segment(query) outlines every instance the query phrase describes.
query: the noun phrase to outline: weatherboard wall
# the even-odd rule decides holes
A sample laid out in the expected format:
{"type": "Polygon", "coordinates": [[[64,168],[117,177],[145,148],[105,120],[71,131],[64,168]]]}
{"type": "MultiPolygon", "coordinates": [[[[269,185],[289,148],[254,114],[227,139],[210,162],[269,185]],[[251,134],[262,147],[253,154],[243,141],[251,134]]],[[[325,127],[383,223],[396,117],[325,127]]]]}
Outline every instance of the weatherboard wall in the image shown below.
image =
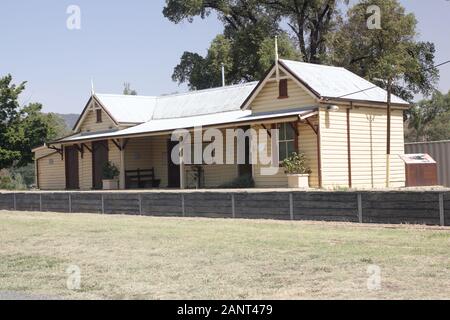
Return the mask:
{"type": "Polygon", "coordinates": [[[65,176],[65,165],[64,161],[61,157],[61,154],[52,150],[50,151],[52,152],[36,152],[36,157],[41,157],[37,162],[37,177],[40,189],[47,190],[61,190],[65,189],[66,185],[65,176]],[[47,155],[42,157],[44,153],[47,153],[47,155]]]}
{"type": "MultiPolygon", "coordinates": [[[[350,142],[351,176],[352,187],[367,188],[375,188],[386,187],[386,164],[387,118],[385,109],[373,108],[362,108],[354,107],[350,112],[350,142]]],[[[329,112],[323,109],[320,112],[321,157],[322,161],[322,177],[323,187],[329,188],[349,186],[349,154],[347,138],[347,111],[344,107],[336,112],[329,112]]],[[[405,183],[405,167],[399,156],[404,153],[403,114],[402,110],[393,110],[391,117],[391,162],[390,187],[403,187],[405,183]]]]}
{"type": "Polygon", "coordinates": [[[101,110],[102,118],[102,122],[97,122],[96,112],[95,109],[92,109],[92,104],[85,112],[84,118],[78,129],[82,132],[90,132],[105,131],[113,129],[117,127],[117,126],[106,112],[102,108],[101,110]]]}
{"type": "Polygon", "coordinates": [[[291,109],[297,109],[301,107],[314,106],[316,103],[313,97],[303,89],[292,79],[288,79],[288,98],[279,98],[279,90],[277,81],[273,80],[269,80],[254,99],[250,105],[251,110],[255,113],[277,111],[291,109]]]}
{"type": "MultiPolygon", "coordinates": [[[[384,187],[386,178],[386,152],[387,130],[387,117],[385,109],[369,108],[354,108],[350,113],[352,174],[353,187],[384,187]]],[[[404,187],[406,179],[405,174],[405,165],[399,156],[404,154],[403,110],[393,110],[391,116],[391,136],[390,187],[404,187]]]]}

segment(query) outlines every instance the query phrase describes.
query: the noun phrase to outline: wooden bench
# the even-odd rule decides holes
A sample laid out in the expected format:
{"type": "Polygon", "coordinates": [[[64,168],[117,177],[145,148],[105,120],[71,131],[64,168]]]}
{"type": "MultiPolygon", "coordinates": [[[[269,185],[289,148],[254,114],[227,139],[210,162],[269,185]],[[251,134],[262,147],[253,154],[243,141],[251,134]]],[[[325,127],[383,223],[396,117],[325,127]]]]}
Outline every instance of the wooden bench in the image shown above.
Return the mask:
{"type": "Polygon", "coordinates": [[[155,188],[159,188],[161,180],[155,178],[155,172],[154,167],[150,169],[145,169],[129,170],[125,171],[126,189],[136,189],[155,188]]]}

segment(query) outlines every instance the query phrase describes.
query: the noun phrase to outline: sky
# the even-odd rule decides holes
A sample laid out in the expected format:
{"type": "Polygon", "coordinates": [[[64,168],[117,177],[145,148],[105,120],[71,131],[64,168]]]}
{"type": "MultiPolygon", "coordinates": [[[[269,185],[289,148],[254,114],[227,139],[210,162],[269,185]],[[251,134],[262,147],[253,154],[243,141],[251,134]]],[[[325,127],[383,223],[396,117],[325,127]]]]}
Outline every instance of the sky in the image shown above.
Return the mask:
{"type": "MultiPolygon", "coordinates": [[[[20,0],[0,0],[0,76],[11,73],[15,83],[27,80],[27,88],[21,98],[21,103],[39,102],[43,104],[45,112],[72,113],[80,113],[89,98],[92,78],[96,92],[121,94],[123,87],[123,82],[128,82],[141,95],[156,95],[187,91],[187,87],[172,81],[171,75],[184,50],[205,54],[212,39],[223,30],[221,23],[212,15],[204,20],[196,18],[193,23],[183,22],[177,25],[166,19],[163,15],[164,0],[139,0],[121,1],[99,0],[42,0],[38,1],[20,0]],[[71,5],[77,5],[81,11],[81,29],[71,30],[67,29],[67,8],[71,5]]],[[[437,50],[435,63],[450,60],[450,0],[401,0],[407,11],[415,13],[418,23],[419,39],[434,42],[437,50]]],[[[450,64],[440,68],[441,77],[437,88],[446,92],[450,90],[450,64]]]]}

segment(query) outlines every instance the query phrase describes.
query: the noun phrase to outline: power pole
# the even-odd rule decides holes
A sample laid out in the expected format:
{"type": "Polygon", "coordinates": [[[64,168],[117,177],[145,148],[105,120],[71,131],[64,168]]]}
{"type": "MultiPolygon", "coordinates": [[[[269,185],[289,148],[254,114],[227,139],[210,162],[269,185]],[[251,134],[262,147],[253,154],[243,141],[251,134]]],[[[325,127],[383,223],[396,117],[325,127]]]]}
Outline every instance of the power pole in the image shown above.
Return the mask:
{"type": "Polygon", "coordinates": [[[390,166],[391,144],[391,105],[392,83],[392,79],[388,79],[387,84],[387,140],[386,147],[387,145],[386,156],[386,187],[389,188],[390,186],[390,166]]]}

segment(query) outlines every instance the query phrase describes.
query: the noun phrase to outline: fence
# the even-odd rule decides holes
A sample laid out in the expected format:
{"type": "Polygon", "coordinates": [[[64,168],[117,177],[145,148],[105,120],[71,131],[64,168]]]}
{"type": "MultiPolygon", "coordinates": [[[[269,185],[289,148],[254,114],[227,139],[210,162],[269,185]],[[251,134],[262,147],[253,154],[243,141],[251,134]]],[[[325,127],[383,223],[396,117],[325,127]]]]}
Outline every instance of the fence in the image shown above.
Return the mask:
{"type": "Polygon", "coordinates": [[[405,153],[409,154],[420,153],[426,153],[430,155],[437,163],[438,171],[438,184],[443,186],[450,187],[450,141],[438,141],[436,142],[429,142],[409,143],[405,144],[405,153]]]}
{"type": "Polygon", "coordinates": [[[402,223],[450,226],[450,192],[426,191],[366,192],[278,192],[217,192],[193,191],[194,192],[104,193],[90,192],[32,193],[0,193],[0,210],[34,211],[76,213],[122,214],[152,216],[166,216],[255,219],[340,221],[367,223],[402,223]]]}

